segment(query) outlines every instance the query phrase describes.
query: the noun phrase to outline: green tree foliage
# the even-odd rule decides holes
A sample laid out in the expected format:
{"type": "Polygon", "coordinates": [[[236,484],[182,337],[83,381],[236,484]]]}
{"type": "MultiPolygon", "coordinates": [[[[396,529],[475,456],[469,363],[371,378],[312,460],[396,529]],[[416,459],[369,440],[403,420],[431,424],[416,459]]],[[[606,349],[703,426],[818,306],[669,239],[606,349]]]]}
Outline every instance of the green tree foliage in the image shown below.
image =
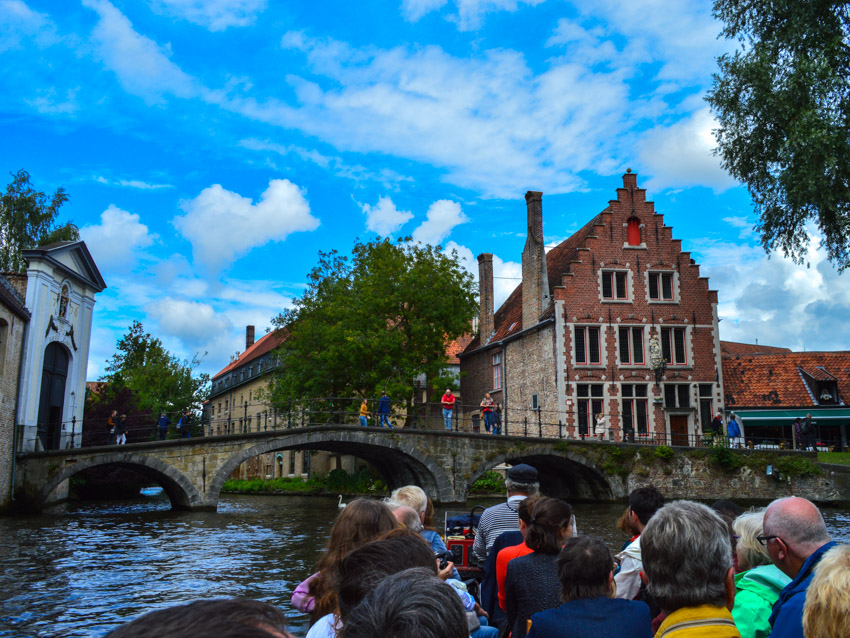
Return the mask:
{"type": "Polygon", "coordinates": [[[6,192],[0,198],[0,271],[24,272],[27,266],[21,254],[23,250],[36,246],[61,241],[75,241],[79,239],[79,231],[73,224],[57,225],[56,218],[60,208],[68,199],[64,189],[60,188],[49,198],[45,193],[35,190],[30,183],[30,176],[24,169],[12,174],[13,181],[7,185],[6,192]]]}
{"type": "Polygon", "coordinates": [[[757,228],[766,252],[779,249],[799,263],[805,260],[809,242],[805,224],[814,220],[821,232],[830,260],[842,270],[850,265],[850,140],[848,125],[850,114],[850,16],[847,3],[828,0],[714,0],[714,15],[725,23],[724,37],[739,40],[739,49],[718,58],[719,69],[707,98],[717,115],[720,126],[715,132],[722,165],[736,178],[747,185],[760,218],[757,228]]]}
{"type": "Polygon", "coordinates": [[[310,272],[307,290],[302,297],[274,320],[275,326],[289,333],[277,352],[279,362],[271,390],[271,399],[280,405],[291,399],[322,397],[372,397],[386,389],[397,407],[403,401],[409,409],[412,400],[414,379],[424,373],[432,386],[445,384],[446,360],[446,342],[469,332],[471,319],[477,312],[476,287],[472,277],[458,263],[456,254],[446,255],[437,247],[379,238],[367,243],[356,242],[350,258],[333,251],[319,254],[319,264],[310,272]]]}
{"type": "MultiPolygon", "coordinates": [[[[182,361],[167,351],[160,340],[145,332],[141,322],[134,321],[125,335],[118,342],[116,352],[107,365],[107,373],[102,379],[104,385],[87,397],[86,418],[91,419],[108,416],[112,409],[117,409],[152,426],[152,417],[160,411],[167,412],[174,423],[184,411],[198,412],[209,391],[209,376],[205,374],[196,375],[195,371],[201,361],[196,356],[190,361],[182,361]]],[[[133,421],[128,417],[128,423],[132,432],[133,421]]]]}

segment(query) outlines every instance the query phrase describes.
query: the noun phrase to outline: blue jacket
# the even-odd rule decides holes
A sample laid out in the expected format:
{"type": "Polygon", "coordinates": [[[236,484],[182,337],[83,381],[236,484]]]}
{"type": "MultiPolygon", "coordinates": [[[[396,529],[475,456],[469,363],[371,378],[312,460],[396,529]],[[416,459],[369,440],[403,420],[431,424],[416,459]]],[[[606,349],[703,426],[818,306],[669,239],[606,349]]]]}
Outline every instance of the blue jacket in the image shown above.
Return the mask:
{"type": "Polygon", "coordinates": [[[733,419],[728,422],[728,436],[731,438],[736,438],[741,436],[741,431],[739,426],[736,421],[733,419]]]}
{"type": "Polygon", "coordinates": [[[377,413],[390,415],[390,398],[387,396],[383,396],[379,398],[378,405],[377,413]]]}
{"type": "Polygon", "coordinates": [[[563,604],[559,607],[534,614],[531,619],[532,625],[526,638],[599,638],[609,636],[615,636],[619,638],[653,638],[649,608],[644,602],[600,597],[588,599],[577,599],[563,604]]]}
{"type": "Polygon", "coordinates": [[[805,561],[798,574],[781,592],[769,620],[773,629],[769,638],[805,638],[802,623],[803,610],[807,589],[813,576],[814,569],[822,557],[824,553],[836,545],[836,541],[831,541],[817,550],[805,561]]]}

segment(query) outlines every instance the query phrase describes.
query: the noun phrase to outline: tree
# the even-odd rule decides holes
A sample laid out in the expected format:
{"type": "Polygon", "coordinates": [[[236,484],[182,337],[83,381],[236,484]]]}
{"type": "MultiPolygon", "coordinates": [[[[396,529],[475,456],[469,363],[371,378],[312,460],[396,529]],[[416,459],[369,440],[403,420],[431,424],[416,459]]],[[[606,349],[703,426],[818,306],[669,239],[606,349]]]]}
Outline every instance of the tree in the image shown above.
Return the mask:
{"type": "Polygon", "coordinates": [[[472,318],[477,313],[476,288],[472,276],[459,265],[456,254],[446,255],[437,247],[410,243],[407,239],[394,242],[379,238],[367,243],[356,242],[350,259],[335,252],[319,252],[319,264],[310,272],[307,289],[301,298],[294,300],[294,307],[281,313],[273,323],[288,335],[277,351],[278,364],[271,388],[271,400],[280,405],[291,399],[322,397],[371,397],[383,390],[398,401],[403,399],[409,409],[412,401],[415,377],[424,374],[431,384],[445,383],[446,342],[469,332],[472,318]]]}
{"type": "Polygon", "coordinates": [[[761,219],[757,226],[766,252],[779,249],[799,263],[805,259],[809,241],[805,226],[812,219],[821,231],[829,259],[842,270],[850,266],[850,108],[850,14],[847,3],[828,0],[714,0],[714,15],[725,23],[723,36],[739,40],[739,49],[718,59],[719,69],[707,98],[717,115],[720,127],[715,132],[723,167],[747,186],[761,219]]]}
{"type": "Polygon", "coordinates": [[[0,270],[5,271],[24,272],[27,264],[20,253],[25,249],[58,241],[75,241],[79,239],[79,230],[70,222],[59,226],[55,221],[60,208],[69,198],[61,187],[49,198],[42,192],[35,190],[30,183],[30,176],[24,169],[12,174],[14,180],[7,185],[6,192],[0,199],[0,270]]]}

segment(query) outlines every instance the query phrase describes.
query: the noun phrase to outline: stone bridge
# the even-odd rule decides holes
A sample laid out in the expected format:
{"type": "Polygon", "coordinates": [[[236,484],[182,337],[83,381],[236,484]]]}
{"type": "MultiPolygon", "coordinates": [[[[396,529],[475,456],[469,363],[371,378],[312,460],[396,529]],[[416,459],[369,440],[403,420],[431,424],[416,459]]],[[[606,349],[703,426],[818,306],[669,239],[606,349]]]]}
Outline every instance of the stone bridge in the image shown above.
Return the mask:
{"type": "MultiPolygon", "coordinates": [[[[162,486],[176,509],[215,510],[224,482],[243,461],[263,453],[289,449],[317,450],[353,455],[370,463],[382,475],[390,489],[409,484],[418,484],[439,504],[465,502],[471,485],[485,472],[503,463],[529,463],[538,469],[542,493],[575,501],[616,501],[624,498],[635,486],[651,483],[660,487],[669,497],[706,499],[740,496],[768,499],[794,492],[821,501],[845,500],[826,472],[775,481],[746,465],[733,474],[711,466],[704,450],[679,449],[659,456],[651,446],[416,430],[394,430],[348,426],[316,426],[286,430],[75,449],[28,453],[18,457],[16,472],[16,501],[34,511],[67,496],[68,479],[87,469],[102,466],[130,468],[162,486]]],[[[804,459],[807,453],[792,453],[796,459],[804,459]]],[[[777,459],[789,453],[775,452],[777,459]]]]}

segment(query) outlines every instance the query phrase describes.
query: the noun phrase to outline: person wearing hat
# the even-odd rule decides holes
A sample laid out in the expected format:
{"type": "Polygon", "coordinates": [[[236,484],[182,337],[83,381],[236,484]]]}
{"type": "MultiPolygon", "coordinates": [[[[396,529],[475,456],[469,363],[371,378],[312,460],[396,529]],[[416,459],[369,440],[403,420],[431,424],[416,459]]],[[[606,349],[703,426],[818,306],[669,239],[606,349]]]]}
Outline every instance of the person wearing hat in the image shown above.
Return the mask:
{"type": "Polygon", "coordinates": [[[507,501],[489,508],[484,511],[479,522],[473,546],[473,553],[483,565],[489,552],[499,535],[505,532],[519,529],[518,507],[520,502],[528,497],[537,495],[539,490],[538,473],[534,467],[523,463],[514,466],[509,470],[505,484],[507,492],[507,501]]]}

